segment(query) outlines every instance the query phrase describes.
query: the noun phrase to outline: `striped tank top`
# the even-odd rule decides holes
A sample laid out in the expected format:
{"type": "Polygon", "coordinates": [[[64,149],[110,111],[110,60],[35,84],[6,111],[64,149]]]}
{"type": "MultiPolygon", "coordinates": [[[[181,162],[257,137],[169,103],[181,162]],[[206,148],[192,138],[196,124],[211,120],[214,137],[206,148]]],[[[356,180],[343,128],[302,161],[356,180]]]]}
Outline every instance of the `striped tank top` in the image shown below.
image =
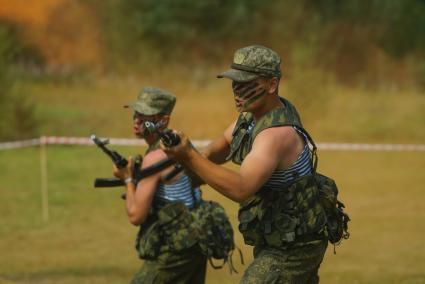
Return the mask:
{"type": "Polygon", "coordinates": [[[177,180],[171,184],[166,184],[160,183],[157,189],[155,194],[154,199],[155,206],[159,209],[166,205],[170,203],[181,202],[190,209],[196,207],[199,203],[201,199],[201,193],[199,188],[192,189],[190,181],[188,175],[183,175],[177,180]]]}
{"type": "MultiPolygon", "coordinates": [[[[304,138],[305,145],[303,150],[295,162],[288,169],[282,170],[278,170],[274,171],[270,177],[262,187],[273,189],[280,188],[298,177],[307,175],[312,173],[312,161],[310,149],[308,145],[308,138],[303,131],[301,131],[298,127],[294,126],[292,127],[304,138]]],[[[251,132],[254,126],[254,121],[248,126],[248,132],[251,132]]]]}
{"type": "Polygon", "coordinates": [[[302,152],[296,161],[292,164],[290,168],[283,170],[277,170],[273,172],[273,173],[264,185],[264,187],[270,188],[272,189],[276,188],[280,188],[284,185],[298,177],[304,176],[310,174],[312,171],[312,165],[310,155],[310,149],[306,143],[302,152]]]}

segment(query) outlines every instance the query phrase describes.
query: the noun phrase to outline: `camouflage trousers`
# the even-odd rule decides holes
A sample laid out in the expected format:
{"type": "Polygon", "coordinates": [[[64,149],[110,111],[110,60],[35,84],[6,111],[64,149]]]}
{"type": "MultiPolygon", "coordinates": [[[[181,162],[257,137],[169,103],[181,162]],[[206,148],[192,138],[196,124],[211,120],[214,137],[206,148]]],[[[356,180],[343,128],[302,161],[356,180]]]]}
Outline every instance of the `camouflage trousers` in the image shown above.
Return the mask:
{"type": "Polygon", "coordinates": [[[164,284],[168,283],[185,284],[201,284],[205,283],[207,259],[204,255],[202,255],[196,245],[194,248],[174,253],[168,252],[161,253],[155,260],[145,260],[140,270],[135,275],[130,284],[148,284],[159,283],[164,284]]]}
{"type": "Polygon", "coordinates": [[[268,247],[254,247],[254,259],[245,272],[240,284],[252,284],[256,283],[279,284],[287,283],[294,284],[310,284],[319,282],[318,270],[324,256],[328,242],[327,240],[315,240],[294,246],[290,248],[279,249],[268,247]]]}

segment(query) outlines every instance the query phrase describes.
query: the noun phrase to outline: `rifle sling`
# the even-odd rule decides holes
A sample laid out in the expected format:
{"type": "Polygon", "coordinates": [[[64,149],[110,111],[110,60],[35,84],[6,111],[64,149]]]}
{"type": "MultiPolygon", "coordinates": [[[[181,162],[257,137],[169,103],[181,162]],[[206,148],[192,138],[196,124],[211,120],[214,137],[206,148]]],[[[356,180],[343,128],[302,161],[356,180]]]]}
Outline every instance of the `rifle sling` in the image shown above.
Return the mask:
{"type": "Polygon", "coordinates": [[[156,163],[151,166],[145,168],[139,171],[134,174],[134,177],[137,181],[156,173],[176,163],[174,160],[169,159],[165,159],[156,163]]]}

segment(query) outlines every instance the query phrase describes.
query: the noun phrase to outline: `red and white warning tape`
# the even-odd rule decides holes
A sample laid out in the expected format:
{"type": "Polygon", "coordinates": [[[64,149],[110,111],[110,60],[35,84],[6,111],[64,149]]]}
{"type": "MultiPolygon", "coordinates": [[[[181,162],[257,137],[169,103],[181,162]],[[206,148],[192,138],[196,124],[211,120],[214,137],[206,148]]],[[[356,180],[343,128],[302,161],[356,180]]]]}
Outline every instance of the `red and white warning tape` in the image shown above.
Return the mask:
{"type": "MultiPolygon", "coordinates": [[[[90,138],[80,137],[69,137],[47,136],[41,136],[43,137],[33,139],[17,141],[0,143],[0,150],[8,149],[12,149],[26,147],[30,146],[47,145],[94,145],[94,142],[90,138]]],[[[146,146],[145,140],[137,139],[112,138],[108,140],[111,145],[119,145],[132,146],[130,145],[139,146],[146,146]]]]}
{"type": "Polygon", "coordinates": [[[332,150],[353,151],[425,151],[425,144],[372,144],[350,143],[318,143],[317,145],[318,149],[323,150],[332,150]]]}
{"type": "MultiPolygon", "coordinates": [[[[425,151],[425,144],[371,144],[349,143],[317,143],[318,150],[329,150],[352,151],[425,151]]],[[[89,138],[79,137],[68,137],[46,136],[41,136],[43,137],[33,139],[0,143],[0,150],[12,149],[32,146],[45,145],[94,145],[93,141],[89,138]]],[[[146,146],[145,140],[137,139],[115,138],[110,138],[108,142],[112,145],[135,146],[146,146]]],[[[193,140],[192,142],[195,146],[200,147],[208,145],[212,140],[193,140]]]]}

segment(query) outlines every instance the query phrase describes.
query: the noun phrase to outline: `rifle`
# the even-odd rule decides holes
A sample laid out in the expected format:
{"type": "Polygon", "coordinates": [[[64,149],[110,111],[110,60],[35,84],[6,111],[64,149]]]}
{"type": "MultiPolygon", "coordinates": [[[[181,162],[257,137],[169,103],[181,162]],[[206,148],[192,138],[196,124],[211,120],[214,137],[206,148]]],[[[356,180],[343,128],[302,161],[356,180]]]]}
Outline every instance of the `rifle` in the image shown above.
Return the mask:
{"type": "MultiPolygon", "coordinates": [[[[164,145],[168,147],[172,147],[178,145],[181,141],[179,136],[171,130],[169,129],[161,130],[160,128],[164,125],[161,123],[154,124],[156,123],[150,121],[146,121],[145,123],[144,121],[145,130],[150,133],[157,133],[159,136],[164,145]]],[[[174,165],[174,169],[164,177],[166,181],[171,179],[181,172],[182,170],[183,172],[183,166],[179,163],[175,163],[174,165]]]]}
{"type": "MultiPolygon", "coordinates": [[[[142,170],[140,168],[142,161],[142,157],[139,155],[137,155],[133,167],[133,178],[136,183],[140,180],[151,175],[156,173],[176,163],[176,162],[170,159],[165,159],[157,163],[142,170]]],[[[94,134],[90,137],[96,145],[101,148],[104,153],[108,155],[116,166],[121,169],[127,166],[128,161],[117,152],[109,149],[105,146],[110,143],[108,139],[102,140],[98,139],[94,134]]],[[[96,178],[94,182],[94,188],[103,187],[111,187],[124,186],[125,184],[123,180],[116,178],[96,178]]],[[[165,178],[167,179],[168,174],[165,178]]]]}
{"type": "Polygon", "coordinates": [[[144,124],[146,131],[150,133],[157,133],[159,136],[164,145],[168,147],[172,147],[178,145],[180,142],[180,137],[175,133],[172,130],[168,129],[161,130],[160,127],[164,126],[163,125],[162,123],[158,123],[156,124],[153,122],[149,121],[145,121],[144,124]]]}
{"type": "Polygon", "coordinates": [[[109,156],[114,164],[120,169],[124,168],[127,166],[128,162],[127,160],[115,151],[111,150],[110,150],[105,146],[109,143],[109,139],[107,139],[103,140],[103,141],[96,137],[96,135],[92,134],[90,138],[91,138],[94,143],[100,148],[101,148],[104,153],[109,156]]]}

